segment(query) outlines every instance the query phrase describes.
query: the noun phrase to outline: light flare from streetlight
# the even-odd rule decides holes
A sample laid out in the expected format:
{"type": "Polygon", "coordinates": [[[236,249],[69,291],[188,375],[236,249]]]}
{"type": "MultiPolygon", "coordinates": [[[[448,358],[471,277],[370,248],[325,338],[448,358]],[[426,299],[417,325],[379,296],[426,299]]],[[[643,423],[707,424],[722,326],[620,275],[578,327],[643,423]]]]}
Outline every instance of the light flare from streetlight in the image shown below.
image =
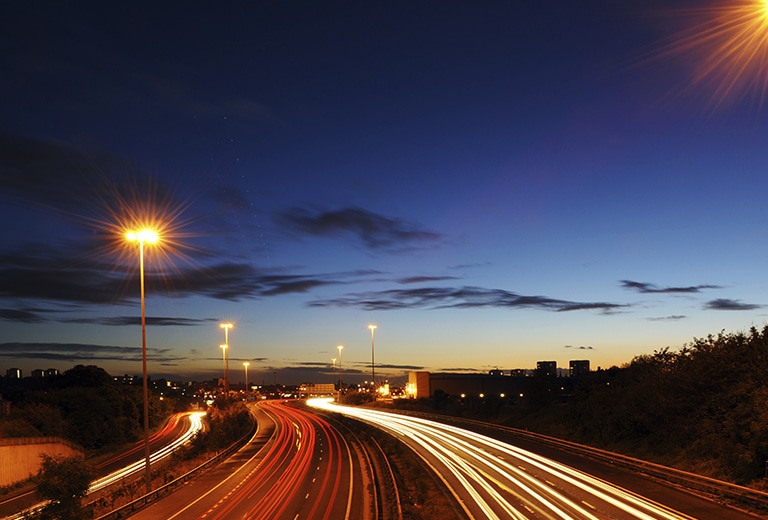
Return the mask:
{"type": "Polygon", "coordinates": [[[674,36],[653,55],[660,57],[683,55],[696,66],[691,75],[691,85],[704,87],[708,93],[708,109],[715,110],[730,102],[752,96],[761,107],[768,93],[768,0],[721,0],[713,6],[681,10],[676,12],[689,19],[686,28],[674,36]]]}

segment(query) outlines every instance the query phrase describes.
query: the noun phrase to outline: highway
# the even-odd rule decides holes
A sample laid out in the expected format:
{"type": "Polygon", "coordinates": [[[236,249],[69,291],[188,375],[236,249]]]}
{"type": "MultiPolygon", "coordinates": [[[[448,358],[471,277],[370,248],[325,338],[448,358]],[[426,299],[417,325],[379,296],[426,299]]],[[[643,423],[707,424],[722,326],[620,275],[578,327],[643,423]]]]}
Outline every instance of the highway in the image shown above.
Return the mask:
{"type": "MultiPolygon", "coordinates": [[[[601,520],[605,519],[690,520],[694,517],[608,481],[554,460],[469,430],[425,419],[364,408],[338,405],[329,399],[308,400],[308,405],[324,410],[340,413],[368,423],[390,433],[409,446],[437,473],[463,509],[468,519],[578,519],[601,520]]],[[[748,515],[711,503],[710,518],[750,518],[748,515]]]]}
{"type": "MultiPolygon", "coordinates": [[[[178,447],[186,443],[203,427],[202,420],[203,412],[184,412],[175,414],[165,423],[163,427],[150,437],[150,463],[154,464],[168,456],[178,447]]],[[[93,494],[126,477],[145,470],[144,447],[143,440],[136,443],[130,448],[96,465],[96,472],[99,477],[91,483],[88,493],[93,494]]],[[[38,509],[45,504],[33,489],[7,499],[0,503],[0,517],[5,518],[21,518],[24,512],[38,509]]]]}
{"type": "Polygon", "coordinates": [[[322,519],[329,520],[366,518],[365,512],[369,506],[365,490],[364,473],[348,440],[325,419],[309,410],[303,409],[282,401],[262,401],[252,406],[259,426],[255,435],[244,448],[218,466],[167,497],[149,506],[131,517],[135,519],[193,519],[220,520],[236,518],[281,519],[322,519]]]}
{"type": "MultiPolygon", "coordinates": [[[[176,414],[169,419],[163,428],[150,437],[150,466],[170,455],[174,450],[190,441],[203,427],[202,417],[206,414],[202,412],[184,412],[176,414]]],[[[144,442],[140,440],[133,448],[99,464],[97,468],[97,473],[103,476],[93,481],[87,493],[91,494],[119,481],[126,477],[145,470],[144,442]]]]}

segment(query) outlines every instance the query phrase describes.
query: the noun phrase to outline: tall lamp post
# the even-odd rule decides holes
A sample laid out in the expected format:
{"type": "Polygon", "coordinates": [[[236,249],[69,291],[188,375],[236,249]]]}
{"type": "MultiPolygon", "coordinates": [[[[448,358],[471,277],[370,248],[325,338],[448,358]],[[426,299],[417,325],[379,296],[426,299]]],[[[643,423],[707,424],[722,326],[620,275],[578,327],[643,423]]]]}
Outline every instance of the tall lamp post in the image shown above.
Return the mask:
{"type": "Polygon", "coordinates": [[[144,243],[152,244],[158,242],[158,236],[157,232],[149,229],[143,229],[139,231],[128,231],[125,236],[128,241],[133,242],[138,242],[139,246],[140,282],[141,318],[142,351],[143,373],[144,440],[145,470],[146,489],[147,493],[151,492],[152,482],[150,464],[149,421],[148,375],[147,368],[146,327],[145,304],[144,273],[144,243]]]}
{"type": "Polygon", "coordinates": [[[224,344],[220,345],[220,347],[222,350],[222,356],[224,367],[224,389],[225,397],[228,393],[228,370],[227,355],[228,345],[224,344]]]}
{"type": "Polygon", "coordinates": [[[247,362],[243,362],[243,364],[245,372],[245,391],[248,392],[248,370],[249,362],[245,361],[247,362]]]}
{"type": "Polygon", "coordinates": [[[336,375],[335,377],[336,371],[336,358],[332,358],[332,364],[333,384],[335,389],[336,383],[336,375]]]}
{"type": "Polygon", "coordinates": [[[339,401],[340,399],[342,394],[343,382],[343,378],[342,357],[343,345],[338,345],[337,348],[339,352],[339,401]]]}
{"type": "Polygon", "coordinates": [[[375,376],[374,349],[374,333],[377,325],[373,324],[369,324],[368,327],[371,332],[371,361],[372,383],[375,390],[376,388],[375,376]]]}
{"type": "Polygon", "coordinates": [[[220,328],[224,329],[225,335],[225,344],[221,346],[224,350],[224,390],[226,395],[228,395],[229,388],[228,379],[228,348],[229,350],[228,336],[229,330],[233,328],[233,323],[221,323],[220,328]]]}

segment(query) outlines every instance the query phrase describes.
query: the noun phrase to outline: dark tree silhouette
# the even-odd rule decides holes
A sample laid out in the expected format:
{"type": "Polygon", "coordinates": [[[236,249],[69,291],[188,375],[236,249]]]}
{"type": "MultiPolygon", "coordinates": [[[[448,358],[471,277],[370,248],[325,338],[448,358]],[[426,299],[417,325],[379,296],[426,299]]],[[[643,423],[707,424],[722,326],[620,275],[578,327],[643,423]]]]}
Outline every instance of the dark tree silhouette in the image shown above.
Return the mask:
{"type": "Polygon", "coordinates": [[[89,518],[90,513],[81,509],[81,500],[86,494],[94,473],[92,467],[82,458],[78,456],[69,457],[42,455],[42,464],[36,479],[38,493],[50,502],[39,515],[41,519],[79,520],[80,519],[89,518]]]}

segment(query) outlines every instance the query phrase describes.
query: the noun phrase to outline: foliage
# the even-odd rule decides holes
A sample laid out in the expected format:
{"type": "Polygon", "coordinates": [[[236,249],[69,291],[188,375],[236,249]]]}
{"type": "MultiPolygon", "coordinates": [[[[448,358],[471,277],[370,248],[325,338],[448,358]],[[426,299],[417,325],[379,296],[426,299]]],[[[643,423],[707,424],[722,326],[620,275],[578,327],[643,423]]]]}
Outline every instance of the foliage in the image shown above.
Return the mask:
{"type": "Polygon", "coordinates": [[[70,457],[42,455],[42,464],[36,479],[38,493],[50,502],[40,514],[40,519],[49,519],[74,520],[90,517],[89,512],[81,509],[81,500],[86,494],[95,471],[85,460],[78,456],[70,457]]]}
{"type": "Polygon", "coordinates": [[[636,358],[625,367],[604,373],[596,372],[579,382],[566,414],[568,433],[577,440],[616,449],[693,470],[708,468],[709,475],[742,483],[748,483],[763,476],[768,455],[768,411],[765,406],[768,394],[768,326],[761,331],[753,328],[747,333],[720,334],[698,339],[676,352],[664,349],[636,358]]]}
{"type": "Polygon", "coordinates": [[[204,432],[196,436],[193,440],[190,456],[207,451],[217,451],[227,448],[238,440],[249,431],[253,423],[253,418],[243,401],[229,401],[209,407],[205,420],[207,426],[204,432]]]}
{"type": "Polygon", "coordinates": [[[596,371],[578,377],[572,390],[558,378],[533,377],[527,382],[524,399],[500,401],[489,397],[468,396],[462,400],[439,391],[429,400],[402,400],[397,406],[504,423],[639,457],[737,483],[756,485],[765,477],[768,458],[768,326],[760,330],[753,327],[746,333],[721,333],[697,339],[677,351],[664,348],[647,355],[638,356],[625,366],[596,371]]]}
{"type": "MultiPolygon", "coordinates": [[[[5,381],[3,389],[10,392],[5,394],[13,403],[10,416],[0,420],[0,436],[13,437],[55,436],[68,439],[92,450],[109,449],[139,439],[143,428],[143,389],[139,386],[120,384],[102,369],[95,366],[79,365],[61,375],[37,379],[28,378],[22,381],[5,381]]],[[[171,400],[150,399],[150,427],[158,425],[167,417],[175,405],[171,400]]]]}
{"type": "Polygon", "coordinates": [[[366,403],[375,402],[376,398],[374,394],[367,392],[354,391],[348,393],[344,395],[343,399],[343,403],[353,405],[361,405],[366,403]]]}

